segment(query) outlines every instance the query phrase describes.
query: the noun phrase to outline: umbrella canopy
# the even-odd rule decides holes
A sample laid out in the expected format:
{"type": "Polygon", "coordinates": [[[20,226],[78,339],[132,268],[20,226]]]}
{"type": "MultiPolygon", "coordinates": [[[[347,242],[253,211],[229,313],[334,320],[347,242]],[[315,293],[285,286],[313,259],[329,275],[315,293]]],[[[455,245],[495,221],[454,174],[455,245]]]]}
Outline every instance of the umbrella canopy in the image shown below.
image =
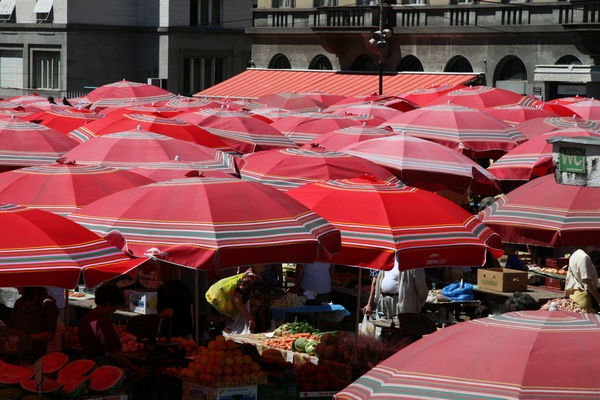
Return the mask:
{"type": "Polygon", "coordinates": [[[594,99],[591,99],[583,101],[575,102],[565,105],[565,107],[571,110],[582,118],[596,121],[600,121],[600,100],[594,99]]]}
{"type": "Polygon", "coordinates": [[[434,101],[444,94],[464,87],[460,85],[431,85],[426,87],[413,90],[399,95],[402,98],[418,105],[422,107],[430,105],[434,101]]]}
{"type": "Polygon", "coordinates": [[[318,101],[327,105],[330,106],[339,102],[346,99],[348,97],[341,95],[333,94],[316,91],[311,92],[302,92],[298,94],[305,96],[318,101]]]}
{"type": "Polygon", "coordinates": [[[501,180],[506,181],[526,181],[552,173],[554,170],[552,159],[553,146],[547,142],[548,139],[558,136],[570,137],[585,136],[590,136],[599,137],[600,131],[589,131],[579,128],[570,128],[547,133],[536,136],[507,153],[488,167],[488,171],[501,180]]]}
{"type": "Polygon", "coordinates": [[[363,158],[339,152],[335,152],[324,149],[301,149],[287,148],[289,149],[271,150],[250,154],[235,161],[238,165],[240,175],[243,179],[257,181],[284,191],[312,182],[334,179],[355,178],[365,175],[370,175],[379,180],[391,183],[399,183],[399,179],[389,170],[363,158]]]}
{"type": "Polygon", "coordinates": [[[440,105],[449,103],[479,109],[481,110],[485,108],[511,104],[516,104],[525,96],[512,91],[500,88],[485,86],[472,86],[468,87],[464,87],[444,93],[437,99],[429,103],[430,106],[435,105],[440,105]]]}
{"type": "Polygon", "coordinates": [[[275,189],[259,183],[236,179],[206,178],[184,178],[148,185],[119,192],[99,200],[70,215],[69,218],[99,234],[106,234],[114,229],[120,231],[126,239],[128,249],[134,254],[143,254],[152,248],[158,249],[165,255],[161,259],[180,265],[207,270],[213,268],[219,269],[259,263],[282,262],[294,262],[309,263],[319,259],[327,259],[340,250],[340,232],[322,218],[301,204],[275,189]],[[170,206],[157,208],[157,204],[170,206]]]}
{"type": "Polygon", "coordinates": [[[249,111],[249,114],[253,116],[265,118],[269,120],[264,122],[271,123],[279,119],[284,118],[290,116],[299,114],[298,112],[284,109],[280,108],[270,107],[261,107],[249,111]]]}
{"type": "Polygon", "coordinates": [[[391,185],[369,179],[348,179],[308,184],[288,192],[289,196],[297,200],[325,218],[340,230],[342,237],[342,251],[333,257],[331,263],[388,270],[392,269],[396,256],[401,270],[416,268],[451,266],[482,266],[485,261],[486,248],[501,256],[502,246],[498,235],[480,223],[467,211],[439,195],[412,187],[400,185],[391,185]]]}
{"type": "Polygon", "coordinates": [[[551,117],[549,118],[535,118],[516,125],[515,128],[523,134],[529,139],[533,138],[536,136],[558,130],[561,130],[571,128],[577,128],[592,131],[600,130],[600,122],[592,121],[576,117],[551,117]]]}
{"type": "Polygon", "coordinates": [[[144,114],[125,114],[114,112],[103,118],[94,122],[90,122],[83,126],[70,132],[68,136],[79,142],[84,142],[92,137],[105,135],[107,134],[132,130],[137,128],[202,145],[211,148],[227,152],[236,153],[233,149],[219,138],[213,135],[209,132],[197,126],[181,120],[158,115],[144,114]]]}
{"type": "Polygon", "coordinates": [[[200,109],[211,108],[220,108],[223,104],[219,102],[207,99],[178,95],[167,100],[163,100],[155,102],[154,103],[155,106],[163,106],[176,108],[180,109],[185,112],[192,111],[196,111],[200,109]]]}
{"type": "Polygon", "coordinates": [[[526,183],[497,200],[490,206],[480,212],[478,218],[501,236],[503,241],[512,243],[529,244],[552,247],[564,247],[600,244],[600,188],[596,187],[577,186],[560,184],[555,181],[554,175],[547,175],[526,183]]]}
{"type": "Polygon", "coordinates": [[[352,144],[372,139],[396,135],[389,127],[372,127],[364,125],[360,126],[353,126],[335,130],[331,132],[323,134],[302,146],[304,149],[323,148],[332,151],[338,151],[343,148],[352,144]]]}
{"type": "Polygon", "coordinates": [[[232,173],[228,173],[223,171],[215,170],[205,166],[201,163],[193,162],[187,162],[179,160],[173,160],[173,161],[153,163],[143,165],[133,168],[129,171],[146,177],[150,179],[154,182],[170,180],[179,178],[195,176],[212,177],[229,178],[233,177],[232,173]]]}
{"type": "Polygon", "coordinates": [[[568,105],[588,100],[592,99],[587,97],[576,95],[574,96],[570,96],[553,99],[548,101],[548,103],[564,105],[568,105]]]}
{"type": "Polygon", "coordinates": [[[169,118],[173,118],[182,113],[186,111],[182,109],[170,106],[165,106],[157,105],[154,103],[146,103],[138,105],[133,105],[122,107],[117,107],[107,108],[101,111],[104,114],[108,114],[116,112],[123,114],[149,114],[169,118]]]}
{"type": "Polygon", "coordinates": [[[7,99],[8,101],[21,104],[26,104],[44,101],[48,102],[48,100],[43,96],[42,96],[35,93],[31,95],[24,95],[11,97],[7,99]]]}
{"type": "Polygon", "coordinates": [[[517,104],[525,106],[539,108],[550,111],[556,114],[561,117],[578,117],[578,115],[563,105],[553,102],[547,102],[540,100],[534,97],[526,96],[517,104]]]}
{"type": "Polygon", "coordinates": [[[345,116],[322,113],[304,113],[285,117],[273,122],[271,126],[280,131],[295,143],[300,146],[308,142],[325,133],[335,130],[351,126],[362,125],[359,117],[345,116]]]}
{"type": "Polygon", "coordinates": [[[232,156],[223,152],[194,143],[139,129],[109,134],[92,138],[78,145],[66,154],[67,159],[78,161],[83,164],[89,164],[111,166],[123,168],[131,168],[149,163],[174,160],[178,157],[183,160],[200,162],[211,168],[235,172],[232,156]]]}
{"type": "Polygon", "coordinates": [[[512,312],[469,321],[451,326],[433,333],[406,347],[384,361],[334,396],[336,400],[409,398],[468,399],[596,399],[600,397],[600,379],[596,373],[596,358],[590,356],[600,350],[600,319],[599,315],[553,310],[512,312]]]}
{"type": "Polygon", "coordinates": [[[62,158],[57,163],[39,166],[29,167],[0,173],[0,202],[5,203],[17,204],[40,209],[65,216],[86,205],[109,194],[122,190],[147,184],[153,183],[153,180],[126,170],[103,166],[79,165],[62,158]]]}
{"type": "Polygon", "coordinates": [[[154,85],[123,80],[101,86],[93,90],[81,99],[81,102],[86,102],[93,103],[92,109],[100,109],[108,107],[113,107],[155,102],[163,100],[168,100],[176,96],[173,93],[154,85]]]}
{"type": "Polygon", "coordinates": [[[384,106],[387,107],[392,108],[399,111],[404,112],[410,111],[414,109],[419,108],[420,106],[406,99],[402,98],[395,98],[397,99],[390,100],[383,103],[384,106]]]}
{"type": "Polygon", "coordinates": [[[82,272],[87,286],[92,287],[104,281],[129,272],[146,259],[132,260],[120,250],[110,244],[91,231],[66,218],[46,211],[9,204],[0,204],[0,223],[3,228],[0,232],[0,274],[3,286],[38,286],[45,285],[66,288],[74,288],[77,284],[82,272]]]}
{"type": "Polygon", "coordinates": [[[275,93],[260,97],[256,101],[256,103],[271,107],[283,108],[300,112],[310,112],[322,110],[329,106],[325,103],[310,96],[296,93],[275,93]]]}
{"type": "Polygon", "coordinates": [[[66,107],[68,108],[37,112],[22,118],[27,121],[36,123],[53,129],[65,134],[65,135],[87,123],[103,118],[105,115],[96,113],[85,108],[77,109],[79,108],[66,107]]]}
{"type": "Polygon", "coordinates": [[[457,105],[438,105],[425,107],[404,113],[387,121],[384,125],[389,126],[396,132],[402,132],[408,135],[436,142],[461,152],[471,158],[498,158],[527,139],[522,133],[508,124],[490,115],[483,113],[476,109],[457,105]]]}
{"type": "Polygon", "coordinates": [[[552,111],[542,108],[526,106],[517,104],[508,105],[485,108],[483,111],[513,126],[534,118],[543,118],[558,117],[559,115],[552,111]]]}
{"type": "Polygon", "coordinates": [[[238,152],[242,154],[252,153],[258,151],[279,148],[296,147],[298,146],[278,130],[267,123],[244,112],[240,112],[217,109],[210,109],[181,114],[178,118],[191,124],[196,125],[218,137],[238,152]]]}
{"type": "Polygon", "coordinates": [[[403,112],[392,108],[374,103],[371,102],[358,105],[350,105],[346,107],[335,109],[332,114],[343,115],[362,115],[375,116],[387,120],[393,117],[404,114],[403,112]]]}
{"type": "Polygon", "coordinates": [[[21,166],[30,166],[51,163],[62,156],[70,150],[77,146],[77,142],[69,138],[60,132],[50,128],[13,117],[9,118],[0,118],[0,165],[21,166]]]}
{"type": "Polygon", "coordinates": [[[360,142],[344,147],[340,151],[366,159],[385,167],[394,173],[403,182],[409,185],[433,191],[447,189],[463,193],[469,188],[475,193],[485,195],[494,195],[502,192],[499,183],[495,177],[474,161],[454,150],[440,144],[426,140],[408,136],[395,134],[396,135],[360,142]]]}

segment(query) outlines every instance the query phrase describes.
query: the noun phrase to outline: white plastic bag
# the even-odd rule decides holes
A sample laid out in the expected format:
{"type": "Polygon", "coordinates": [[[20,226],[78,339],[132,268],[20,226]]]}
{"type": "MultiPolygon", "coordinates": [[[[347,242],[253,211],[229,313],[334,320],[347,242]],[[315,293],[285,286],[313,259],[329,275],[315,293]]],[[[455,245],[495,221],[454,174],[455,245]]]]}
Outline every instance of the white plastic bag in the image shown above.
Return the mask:
{"type": "MultiPolygon", "coordinates": [[[[250,330],[247,319],[242,313],[238,311],[238,312],[229,322],[226,326],[223,332],[225,334],[248,334],[252,333],[250,330]]],[[[250,312],[250,305],[249,301],[243,306],[250,312]]]]}
{"type": "Polygon", "coordinates": [[[365,314],[362,321],[359,325],[359,336],[365,336],[375,338],[378,336],[376,327],[366,314],[365,314]]]}

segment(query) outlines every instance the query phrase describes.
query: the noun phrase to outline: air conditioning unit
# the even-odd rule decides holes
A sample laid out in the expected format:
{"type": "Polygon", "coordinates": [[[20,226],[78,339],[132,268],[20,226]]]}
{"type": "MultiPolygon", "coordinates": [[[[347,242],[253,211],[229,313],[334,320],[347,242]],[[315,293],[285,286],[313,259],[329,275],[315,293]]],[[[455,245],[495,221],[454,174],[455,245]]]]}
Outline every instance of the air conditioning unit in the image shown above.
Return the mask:
{"type": "Polygon", "coordinates": [[[148,84],[160,87],[161,88],[166,90],[167,88],[167,79],[163,78],[148,78],[147,81],[148,84]]]}

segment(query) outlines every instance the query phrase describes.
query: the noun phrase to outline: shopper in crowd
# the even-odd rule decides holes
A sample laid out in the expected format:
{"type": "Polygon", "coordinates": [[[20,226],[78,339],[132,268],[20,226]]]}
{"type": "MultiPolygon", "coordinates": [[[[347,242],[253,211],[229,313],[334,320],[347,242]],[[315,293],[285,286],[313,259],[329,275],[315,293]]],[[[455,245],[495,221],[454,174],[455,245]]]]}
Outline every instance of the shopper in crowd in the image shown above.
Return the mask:
{"type": "Polygon", "coordinates": [[[539,302],[530,295],[526,293],[519,292],[515,292],[505,303],[505,307],[508,312],[514,311],[533,310],[538,310],[540,307],[539,302]]]}
{"type": "Polygon", "coordinates": [[[316,302],[329,302],[331,289],[331,275],[334,271],[334,265],[329,263],[317,262],[307,264],[299,264],[296,266],[295,279],[296,284],[291,290],[291,292],[301,295],[305,292],[310,292],[316,295],[315,298],[316,302]]]}
{"type": "Polygon", "coordinates": [[[187,285],[181,281],[180,267],[166,263],[161,262],[158,266],[158,277],[161,284],[157,291],[157,311],[163,319],[162,327],[160,332],[161,336],[170,337],[182,337],[186,339],[192,339],[194,330],[193,317],[193,296],[191,291],[187,285]]]}
{"type": "Polygon", "coordinates": [[[250,302],[250,298],[254,289],[255,284],[258,278],[257,276],[251,268],[249,268],[241,279],[234,293],[232,301],[235,307],[238,311],[236,315],[227,324],[223,332],[226,334],[239,334],[252,333],[256,331],[256,323],[255,316],[251,311],[250,302]]]}
{"type": "Polygon", "coordinates": [[[598,305],[600,302],[600,294],[597,287],[598,278],[598,274],[596,269],[589,254],[594,250],[595,246],[583,246],[572,254],[569,258],[569,265],[565,285],[565,295],[575,302],[581,309],[591,313],[598,311],[598,305]]]}
{"type": "Polygon", "coordinates": [[[82,319],[78,327],[78,337],[81,348],[86,358],[91,358],[99,365],[115,365],[130,371],[138,370],[138,367],[129,361],[122,353],[122,345],[118,334],[109,319],[119,307],[125,304],[125,298],[120,288],[115,283],[105,283],[95,291],[95,301],[96,307],[85,315],[82,319]]]}

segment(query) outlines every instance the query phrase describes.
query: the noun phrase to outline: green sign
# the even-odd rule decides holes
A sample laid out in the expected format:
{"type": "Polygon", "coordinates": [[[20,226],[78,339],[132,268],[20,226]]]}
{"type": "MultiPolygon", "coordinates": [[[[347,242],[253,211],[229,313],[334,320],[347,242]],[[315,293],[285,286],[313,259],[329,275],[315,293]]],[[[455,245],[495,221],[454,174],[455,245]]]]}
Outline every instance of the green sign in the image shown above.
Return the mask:
{"type": "Polygon", "coordinates": [[[559,147],[559,171],[564,172],[585,173],[586,169],[586,164],[585,149],[576,147],[559,147]]]}

